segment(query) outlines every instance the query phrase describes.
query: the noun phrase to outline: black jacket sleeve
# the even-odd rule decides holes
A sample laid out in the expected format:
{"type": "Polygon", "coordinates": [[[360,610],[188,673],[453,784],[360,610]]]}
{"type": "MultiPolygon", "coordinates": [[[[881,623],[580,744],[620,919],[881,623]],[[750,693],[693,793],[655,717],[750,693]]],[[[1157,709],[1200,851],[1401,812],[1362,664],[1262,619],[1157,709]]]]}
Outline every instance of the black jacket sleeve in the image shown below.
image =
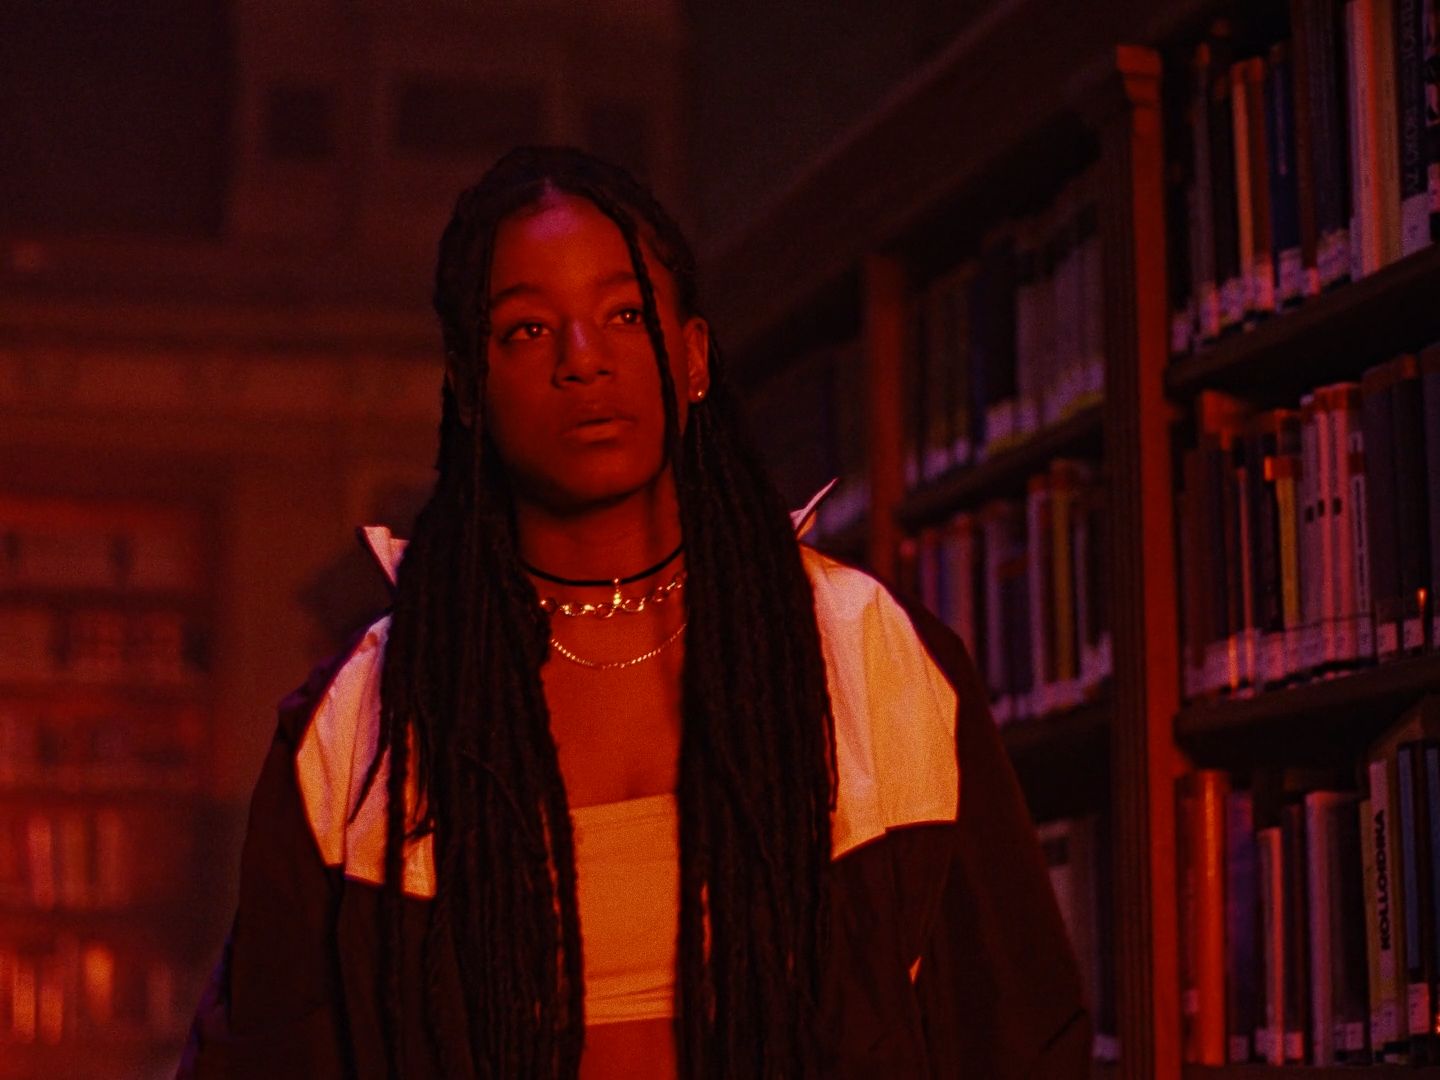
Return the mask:
{"type": "Polygon", "coordinates": [[[993,1080],[1028,1077],[1062,1080],[1090,1077],[1093,1032],[1078,967],[1050,885],[1033,823],[990,711],[984,685],[959,638],[927,611],[911,609],[912,621],[932,656],[948,675],[958,694],[956,736],[961,775],[957,841],[937,918],[922,958],[916,987],[933,1075],[945,1077],[982,1077],[993,1080]]]}
{"type": "Polygon", "coordinates": [[[348,1075],[342,996],[339,990],[335,942],[335,917],[339,894],[340,869],[326,867],[308,821],[296,774],[296,754],[304,731],[348,651],[314,669],[306,683],[279,704],[279,721],[252,798],[242,856],[238,904],[231,931],[197,1009],[177,1074],[178,1078],[261,1077],[272,1080],[289,1077],[326,1078],[348,1075]]]}

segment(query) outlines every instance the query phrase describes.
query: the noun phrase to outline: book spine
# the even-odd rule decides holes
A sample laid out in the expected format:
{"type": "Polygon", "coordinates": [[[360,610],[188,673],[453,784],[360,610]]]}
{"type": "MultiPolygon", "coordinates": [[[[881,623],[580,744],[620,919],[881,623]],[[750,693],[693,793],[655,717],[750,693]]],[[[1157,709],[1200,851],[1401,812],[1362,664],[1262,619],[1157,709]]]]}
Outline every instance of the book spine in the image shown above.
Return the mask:
{"type": "Polygon", "coordinates": [[[1304,268],[1299,211],[1294,100],[1292,90],[1291,49],[1288,41],[1274,44],[1269,52],[1265,92],[1267,115],[1270,191],[1274,256],[1276,272],[1276,305],[1284,308],[1297,303],[1305,293],[1304,268]]]}
{"type": "Polygon", "coordinates": [[[1374,976],[1371,987],[1371,1043],[1377,1057],[1393,1058],[1401,1049],[1402,1027],[1400,1023],[1403,977],[1399,922],[1396,917],[1396,875],[1398,843],[1394,828],[1394,795],[1390,783],[1390,762],[1383,759],[1370,761],[1367,766],[1369,785],[1367,838],[1373,853],[1373,867],[1367,874],[1369,905],[1374,910],[1368,921],[1374,956],[1374,976]]]}
{"type": "Polygon", "coordinates": [[[1075,512],[1080,475],[1078,464],[1058,458],[1051,467],[1052,513],[1052,580],[1054,584],[1054,660],[1057,707],[1070,707],[1077,704],[1080,683],[1078,657],[1074,536],[1075,512]]]}
{"type": "Polygon", "coordinates": [[[1434,928],[1428,918],[1430,884],[1427,815],[1424,803],[1422,744],[1412,741],[1399,746],[1396,752],[1396,768],[1403,891],[1406,998],[1406,1022],[1412,1059],[1424,1060],[1432,1010],[1431,992],[1434,973],[1430,961],[1434,928]]]}
{"type": "Polygon", "coordinates": [[[1220,334],[1219,288],[1217,283],[1215,209],[1213,188],[1212,141],[1210,130],[1210,101],[1209,74],[1211,61],[1209,44],[1203,42],[1196,47],[1191,68],[1192,92],[1188,107],[1188,114],[1192,144],[1192,172],[1189,199],[1191,218],[1191,279],[1194,296],[1196,332],[1202,344],[1215,340],[1220,334]]]}
{"type": "Polygon", "coordinates": [[[1253,549],[1256,622],[1259,640],[1257,683],[1262,686],[1276,686],[1285,680],[1284,629],[1280,567],[1278,508],[1275,491],[1275,457],[1278,418],[1273,412],[1264,414],[1248,434],[1249,447],[1247,461],[1252,502],[1255,539],[1253,549]]]}
{"type": "Polygon", "coordinates": [[[1395,113],[1400,223],[1400,255],[1405,256],[1420,250],[1430,244],[1430,202],[1426,140],[1425,29],[1425,0],[1393,0],[1396,109],[1395,113]]]}
{"type": "Polygon", "coordinates": [[[1242,318],[1257,310],[1255,253],[1254,176],[1251,160],[1255,143],[1250,130],[1252,111],[1249,104],[1250,82],[1246,73],[1247,61],[1237,61],[1231,65],[1228,75],[1233,141],[1234,189],[1236,196],[1239,273],[1242,286],[1242,318]]]}
{"type": "Polygon", "coordinates": [[[1395,501],[1396,495],[1392,406],[1394,374],[1393,364],[1384,364],[1368,370],[1362,380],[1362,426],[1365,449],[1365,474],[1371,591],[1375,630],[1376,658],[1384,662],[1400,653],[1399,624],[1399,559],[1395,501]]]}
{"type": "Polygon", "coordinates": [[[1257,1041],[1257,1055],[1268,1065],[1282,1065],[1285,1061],[1285,1006],[1286,984],[1285,883],[1282,830],[1278,825],[1261,829],[1255,834],[1260,866],[1260,894],[1262,933],[1264,1023],[1257,1041]]]}
{"type": "Polygon", "coordinates": [[[1396,56],[1395,0],[1372,0],[1374,21],[1370,40],[1373,51],[1371,65],[1374,72],[1375,102],[1374,110],[1376,157],[1376,181],[1379,198],[1379,238],[1381,266],[1395,261],[1401,256],[1401,232],[1400,173],[1397,116],[1398,110],[1396,56]]]}
{"type": "Polygon", "coordinates": [[[1333,538],[1332,545],[1335,557],[1332,569],[1336,619],[1334,635],[1337,662],[1349,665],[1355,662],[1359,655],[1357,624],[1360,618],[1355,585],[1354,506],[1350,496],[1349,453],[1354,418],[1353,403],[1358,392],[1358,384],[1342,383],[1329,388],[1329,414],[1332,427],[1330,440],[1333,486],[1330,520],[1333,538]]]}
{"type": "Polygon", "coordinates": [[[1427,846],[1429,854],[1429,893],[1430,905],[1428,913],[1430,944],[1430,1009],[1425,1039],[1426,1047],[1425,1060],[1430,1064],[1440,1064],[1440,743],[1428,740],[1423,746],[1423,776],[1427,814],[1427,846]]]}
{"type": "Polygon", "coordinates": [[[1332,866],[1331,893],[1336,902],[1332,927],[1332,953],[1336,961],[1334,992],[1335,1017],[1334,1036],[1337,1060],[1346,1064],[1366,1064],[1370,1063],[1369,1038],[1368,979],[1365,930],[1366,888],[1361,851],[1361,822],[1356,811],[1357,800],[1348,795],[1335,807],[1332,817],[1336,859],[1332,866]]]}
{"type": "Polygon", "coordinates": [[[1349,155],[1345,90],[1347,59],[1341,27],[1343,8],[1337,0],[1301,0],[1302,21],[1298,30],[1306,42],[1307,68],[1306,89],[1314,133],[1310,143],[1319,236],[1317,254],[1319,287],[1326,288],[1349,277],[1351,237],[1349,231],[1352,198],[1347,165],[1349,155]]]}
{"type": "Polygon", "coordinates": [[[1285,1064],[1298,1064],[1306,1061],[1309,1038],[1310,984],[1309,904],[1306,861],[1306,826],[1304,805],[1297,803],[1287,803],[1282,810],[1283,856],[1285,875],[1286,979],[1284,1027],[1282,1040],[1285,1064]]]}
{"type": "Polygon", "coordinates": [[[1301,460],[1299,451],[1301,424],[1298,414],[1291,413],[1281,419],[1279,445],[1275,466],[1284,630],[1286,675],[1294,676],[1304,670],[1303,656],[1304,612],[1301,590],[1302,586],[1301,542],[1303,502],[1300,482],[1301,460]]]}
{"type": "Polygon", "coordinates": [[[1307,875],[1309,968],[1310,1064],[1325,1066],[1336,1064],[1334,981],[1335,953],[1331,926],[1336,917],[1332,909],[1339,899],[1331,893],[1332,865],[1337,857],[1331,820],[1334,810],[1332,792],[1310,792],[1304,796],[1305,836],[1304,859],[1307,875]]]}
{"type": "Polygon", "coordinates": [[[1322,624],[1324,619],[1322,582],[1325,567],[1320,514],[1322,510],[1319,440],[1316,405],[1313,394],[1307,394],[1301,401],[1301,450],[1300,489],[1302,497],[1300,523],[1301,602],[1304,613],[1302,635],[1302,671],[1312,671],[1322,666],[1324,659],[1322,624]]]}
{"type": "Polygon", "coordinates": [[[1303,296],[1315,295],[1321,290],[1318,257],[1319,234],[1317,216],[1314,158],[1315,121],[1310,94],[1311,40],[1314,31],[1307,24],[1313,16],[1314,4],[1308,0],[1289,0],[1291,34],[1287,94],[1293,105],[1293,139],[1296,225],[1301,253],[1302,279],[1301,284],[1303,296]]]}
{"type": "Polygon", "coordinates": [[[956,465],[968,465],[971,459],[974,445],[972,417],[971,358],[971,329],[969,315],[969,303],[975,266],[974,261],[967,261],[947,279],[944,295],[947,315],[947,382],[950,416],[948,425],[951,439],[951,458],[956,465]]]}
{"type": "Polygon", "coordinates": [[[1314,430],[1316,477],[1312,494],[1315,510],[1315,535],[1319,554],[1315,562],[1315,587],[1318,594],[1316,612],[1319,641],[1316,651],[1317,667],[1327,668],[1340,659],[1336,631],[1339,621],[1338,600],[1335,585],[1339,570],[1339,553],[1336,548],[1336,532],[1332,518],[1337,500],[1335,454],[1332,448],[1333,426],[1330,395],[1327,389],[1321,388],[1314,393],[1313,426],[1314,430]]]}
{"type": "Polygon", "coordinates": [[[981,513],[985,593],[983,602],[986,648],[986,681],[992,695],[996,722],[1004,724],[1011,715],[1009,659],[1002,588],[1002,566],[1010,557],[1010,540],[1006,529],[1007,505],[998,501],[987,504],[981,513]]]}
{"type": "Polygon", "coordinates": [[[1258,854],[1255,837],[1253,799],[1249,791],[1232,791],[1225,797],[1225,906],[1227,965],[1227,1026],[1228,1060],[1233,1064],[1249,1063],[1255,1053],[1255,1033],[1264,1026],[1260,965],[1259,884],[1258,854]]]}
{"type": "Polygon", "coordinates": [[[1355,654],[1358,661],[1367,662],[1374,658],[1373,603],[1370,576],[1370,560],[1368,526],[1368,494],[1366,489],[1364,436],[1361,424],[1360,391],[1358,385],[1352,384],[1345,397],[1345,410],[1348,416],[1348,435],[1345,475],[1349,506],[1352,587],[1354,599],[1354,630],[1355,654]]]}
{"type": "Polygon", "coordinates": [[[1209,78],[1210,84],[1209,131],[1211,142],[1212,202],[1215,233],[1216,269],[1221,332],[1238,327],[1244,319],[1245,295],[1237,189],[1236,150],[1227,43],[1213,39],[1211,43],[1209,78]]]}
{"type": "Polygon", "coordinates": [[[1393,386],[1392,409],[1395,474],[1395,508],[1397,536],[1404,539],[1399,545],[1400,649],[1405,655],[1423,651],[1425,644],[1425,629],[1430,587],[1429,515],[1426,473],[1423,395],[1417,359],[1407,354],[1396,361],[1398,377],[1393,386]]]}
{"type": "Polygon", "coordinates": [[[1053,570],[1053,545],[1052,496],[1048,477],[1042,474],[1030,477],[1027,504],[1027,556],[1029,609],[1028,618],[1030,648],[1034,677],[1031,703],[1033,715],[1042,715],[1049,711],[1055,673],[1053,648],[1055,616],[1053,570]]]}
{"type": "Polygon", "coordinates": [[[1430,209],[1430,233],[1433,240],[1440,240],[1440,4],[1435,0],[1425,0],[1423,11],[1423,39],[1424,43],[1423,64],[1425,91],[1425,108],[1424,115],[1426,135],[1427,184],[1430,209]]]}
{"type": "Polygon", "coordinates": [[[1350,227],[1351,275],[1354,280],[1376,271],[1384,264],[1384,247],[1382,231],[1382,181],[1380,169],[1378,73],[1375,69],[1376,0],[1347,0],[1345,19],[1351,154],[1350,165],[1353,193],[1350,227]]]}
{"type": "Polygon", "coordinates": [[[1225,928],[1225,807],[1228,782],[1224,774],[1215,770],[1202,770],[1183,776],[1180,782],[1180,820],[1182,824],[1182,892],[1193,949],[1189,984],[1182,987],[1182,1004],[1185,1060],[1196,1064],[1221,1065],[1226,1063],[1225,928]]]}
{"type": "Polygon", "coordinates": [[[1267,128],[1269,114],[1266,101],[1267,72],[1266,61],[1259,56],[1244,61],[1245,101],[1247,112],[1247,131],[1250,142],[1249,152],[1253,252],[1251,273],[1250,306],[1252,313],[1262,316],[1273,313],[1277,306],[1274,253],[1274,229],[1271,199],[1271,157],[1269,145],[1274,135],[1267,128]]]}

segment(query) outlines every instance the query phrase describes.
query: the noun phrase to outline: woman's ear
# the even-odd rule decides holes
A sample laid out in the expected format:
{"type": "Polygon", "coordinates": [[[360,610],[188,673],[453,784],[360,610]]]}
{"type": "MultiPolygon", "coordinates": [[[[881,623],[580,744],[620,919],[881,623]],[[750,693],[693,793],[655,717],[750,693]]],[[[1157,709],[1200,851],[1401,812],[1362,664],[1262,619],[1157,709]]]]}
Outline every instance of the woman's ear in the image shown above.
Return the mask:
{"type": "Polygon", "coordinates": [[[703,401],[710,388],[709,367],[709,327],[705,319],[699,316],[692,316],[685,324],[683,331],[685,344],[687,371],[687,397],[692,404],[703,401]]]}

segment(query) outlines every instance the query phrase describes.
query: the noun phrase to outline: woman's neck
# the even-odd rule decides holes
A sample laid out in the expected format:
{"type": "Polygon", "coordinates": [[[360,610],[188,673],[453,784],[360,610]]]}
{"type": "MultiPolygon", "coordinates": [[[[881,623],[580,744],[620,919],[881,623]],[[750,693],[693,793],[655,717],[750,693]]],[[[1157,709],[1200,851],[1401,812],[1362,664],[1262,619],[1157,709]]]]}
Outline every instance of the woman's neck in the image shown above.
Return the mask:
{"type": "Polygon", "coordinates": [[[554,576],[582,580],[608,580],[618,577],[628,577],[664,559],[681,543],[681,531],[673,483],[667,475],[660,481],[625,498],[579,512],[556,513],[543,506],[516,499],[516,519],[520,556],[529,564],[554,576]]]}

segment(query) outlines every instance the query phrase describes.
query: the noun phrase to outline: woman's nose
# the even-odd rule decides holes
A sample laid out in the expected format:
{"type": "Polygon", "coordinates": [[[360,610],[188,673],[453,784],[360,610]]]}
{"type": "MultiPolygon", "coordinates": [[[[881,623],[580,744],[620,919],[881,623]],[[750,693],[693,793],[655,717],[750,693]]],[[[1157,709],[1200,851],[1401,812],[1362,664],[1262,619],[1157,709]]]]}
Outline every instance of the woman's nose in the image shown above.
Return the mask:
{"type": "Polygon", "coordinates": [[[559,354],[557,358],[556,376],[559,381],[569,380],[586,381],[611,372],[612,366],[603,335],[599,329],[582,320],[571,320],[565,326],[561,338],[559,354]]]}

